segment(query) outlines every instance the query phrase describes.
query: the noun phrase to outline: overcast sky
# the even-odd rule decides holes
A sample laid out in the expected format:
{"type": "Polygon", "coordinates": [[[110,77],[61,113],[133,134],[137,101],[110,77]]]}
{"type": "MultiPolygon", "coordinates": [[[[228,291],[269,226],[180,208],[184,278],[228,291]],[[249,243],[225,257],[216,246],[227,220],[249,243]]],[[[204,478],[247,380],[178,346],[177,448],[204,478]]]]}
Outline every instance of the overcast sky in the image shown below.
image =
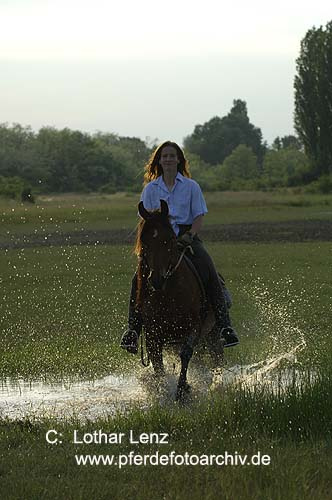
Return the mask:
{"type": "Polygon", "coordinates": [[[106,131],[122,135],[163,140],[172,139],[182,143],[183,138],[192,132],[196,124],[202,124],[214,116],[224,116],[230,109],[234,98],[246,100],[251,122],[262,129],[264,139],[271,143],[275,137],[293,133],[293,82],[301,40],[309,28],[325,24],[332,19],[332,8],[327,0],[281,0],[277,3],[267,0],[200,0],[171,0],[162,2],[152,0],[0,0],[0,121],[32,126],[35,131],[46,125],[62,128],[67,127],[89,132],[106,131]]]}

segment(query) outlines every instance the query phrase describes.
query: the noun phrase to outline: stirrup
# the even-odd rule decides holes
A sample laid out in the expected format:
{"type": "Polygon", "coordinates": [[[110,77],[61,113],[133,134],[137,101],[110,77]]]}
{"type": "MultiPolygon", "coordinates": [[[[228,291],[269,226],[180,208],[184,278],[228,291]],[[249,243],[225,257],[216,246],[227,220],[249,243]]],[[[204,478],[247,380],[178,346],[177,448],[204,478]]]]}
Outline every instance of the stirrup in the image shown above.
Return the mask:
{"type": "Polygon", "coordinates": [[[232,327],[228,326],[229,327],[225,327],[220,331],[220,335],[221,339],[224,343],[224,348],[231,347],[239,344],[239,342],[240,342],[236,333],[232,327]]]}
{"type": "Polygon", "coordinates": [[[122,338],[120,343],[120,347],[124,349],[128,352],[133,354],[137,354],[138,350],[138,340],[139,336],[137,332],[132,329],[128,329],[124,334],[122,338]]]}

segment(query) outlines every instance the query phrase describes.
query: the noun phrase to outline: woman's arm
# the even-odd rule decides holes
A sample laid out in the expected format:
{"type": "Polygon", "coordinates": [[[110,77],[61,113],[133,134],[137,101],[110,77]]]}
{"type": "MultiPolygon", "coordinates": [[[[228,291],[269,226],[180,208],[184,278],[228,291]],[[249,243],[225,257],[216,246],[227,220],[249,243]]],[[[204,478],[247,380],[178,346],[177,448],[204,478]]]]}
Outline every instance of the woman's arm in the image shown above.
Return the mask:
{"type": "Polygon", "coordinates": [[[196,217],[193,222],[192,225],[190,232],[194,235],[200,232],[203,222],[203,215],[200,215],[196,217]]]}

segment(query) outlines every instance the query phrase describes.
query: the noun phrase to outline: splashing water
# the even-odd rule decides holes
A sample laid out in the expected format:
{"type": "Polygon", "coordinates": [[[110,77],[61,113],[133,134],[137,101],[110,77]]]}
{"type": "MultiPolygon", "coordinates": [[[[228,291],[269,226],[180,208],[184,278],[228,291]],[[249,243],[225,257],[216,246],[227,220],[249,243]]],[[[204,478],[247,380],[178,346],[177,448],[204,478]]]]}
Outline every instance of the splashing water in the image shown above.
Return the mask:
{"type": "MultiPolygon", "coordinates": [[[[152,372],[148,370],[145,374],[141,372],[136,375],[107,376],[99,380],[50,384],[41,381],[33,382],[5,379],[0,387],[0,416],[11,419],[52,417],[57,419],[76,418],[80,420],[94,420],[98,418],[127,412],[134,407],[147,408],[152,402],[156,402],[163,406],[172,403],[175,397],[177,384],[177,374],[168,373],[163,381],[158,384],[152,372]]],[[[235,365],[229,368],[220,368],[214,371],[204,365],[193,363],[189,373],[189,381],[194,399],[201,399],[208,394],[211,388],[240,384],[250,388],[263,385],[272,391],[285,389],[296,384],[303,384],[303,371],[291,367],[296,359],[296,354],[305,348],[305,343],[299,343],[291,351],[271,357],[266,360],[248,365],[235,365]],[[289,363],[289,368],[279,369],[285,362],[289,363]]],[[[315,377],[313,373],[311,380],[315,377]]]]}
{"type": "Polygon", "coordinates": [[[224,369],[223,373],[217,373],[215,379],[214,384],[230,385],[228,384],[241,385],[253,389],[258,386],[266,388],[272,392],[283,392],[289,387],[302,387],[307,383],[313,382],[317,377],[314,371],[296,368],[297,360],[297,354],[303,350],[306,346],[306,342],[303,340],[289,351],[249,365],[235,365],[228,369],[224,369]]]}
{"type": "MultiPolygon", "coordinates": [[[[51,417],[61,419],[73,418],[94,420],[98,418],[127,412],[134,407],[147,408],[154,402],[162,405],[173,404],[176,392],[179,364],[178,358],[167,354],[166,359],[167,375],[161,384],[157,382],[150,369],[145,372],[141,369],[134,374],[112,375],[93,381],[68,381],[50,384],[43,381],[30,382],[18,379],[4,379],[0,385],[0,416],[11,419],[51,417]]],[[[298,361],[297,356],[307,348],[305,334],[296,324],[294,310],[294,294],[291,300],[282,303],[268,292],[268,288],[262,282],[247,291],[257,310],[255,321],[255,340],[259,341],[260,351],[257,356],[260,360],[250,364],[239,364],[214,370],[193,358],[188,373],[188,377],[194,399],[203,399],[211,389],[238,385],[248,388],[263,387],[271,391],[285,391],[288,387],[301,386],[315,382],[316,373],[305,368],[298,361]]],[[[248,325],[243,324],[244,330],[248,329],[248,325]]],[[[296,302],[301,301],[302,297],[297,297],[296,302]]]]}

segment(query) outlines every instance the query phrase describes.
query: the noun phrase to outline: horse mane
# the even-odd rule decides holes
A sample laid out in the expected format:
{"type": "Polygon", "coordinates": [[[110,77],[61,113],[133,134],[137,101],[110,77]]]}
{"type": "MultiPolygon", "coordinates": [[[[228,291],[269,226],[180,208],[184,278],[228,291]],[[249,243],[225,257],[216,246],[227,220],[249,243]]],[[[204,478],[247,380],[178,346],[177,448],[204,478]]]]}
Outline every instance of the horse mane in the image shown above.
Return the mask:
{"type": "Polygon", "coordinates": [[[142,291],[146,284],[147,274],[147,266],[144,260],[143,255],[143,251],[142,236],[146,227],[156,224],[160,224],[164,227],[174,232],[171,224],[168,217],[163,216],[159,210],[155,210],[150,212],[150,217],[146,220],[141,218],[137,226],[136,237],[134,247],[134,254],[138,257],[137,280],[136,306],[140,306],[142,301],[142,291]]]}

